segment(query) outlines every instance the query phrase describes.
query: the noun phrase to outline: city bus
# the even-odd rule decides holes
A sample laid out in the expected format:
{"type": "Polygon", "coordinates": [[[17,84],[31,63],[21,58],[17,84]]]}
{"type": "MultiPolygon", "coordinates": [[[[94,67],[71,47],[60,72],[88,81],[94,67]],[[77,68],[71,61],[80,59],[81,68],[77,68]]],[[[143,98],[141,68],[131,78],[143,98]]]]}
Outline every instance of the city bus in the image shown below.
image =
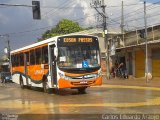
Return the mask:
{"type": "Polygon", "coordinates": [[[39,42],[11,51],[11,66],[12,80],[23,88],[26,86],[29,87],[38,87],[43,88],[44,92],[46,92],[52,88],[61,89],[66,88],[77,89],[81,93],[85,92],[87,87],[101,85],[102,83],[100,52],[98,38],[99,37],[87,35],[66,35],[64,36],[59,36],[53,37],[43,41],[39,42]]]}

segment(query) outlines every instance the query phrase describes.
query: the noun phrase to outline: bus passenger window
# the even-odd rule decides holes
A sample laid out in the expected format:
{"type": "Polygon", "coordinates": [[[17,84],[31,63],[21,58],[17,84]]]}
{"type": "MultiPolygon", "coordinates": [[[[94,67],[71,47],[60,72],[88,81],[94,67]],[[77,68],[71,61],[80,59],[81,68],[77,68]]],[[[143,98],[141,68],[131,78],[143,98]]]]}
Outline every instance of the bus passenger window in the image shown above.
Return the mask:
{"type": "Polygon", "coordinates": [[[15,66],[19,66],[19,54],[16,54],[15,57],[15,66]]]}
{"type": "Polygon", "coordinates": [[[42,63],[44,64],[48,64],[48,46],[44,47],[42,49],[42,63]]]}
{"type": "Polygon", "coordinates": [[[36,64],[41,64],[42,59],[41,52],[41,48],[39,48],[35,50],[36,58],[36,64]]]}
{"type": "Polygon", "coordinates": [[[20,64],[18,65],[23,66],[24,66],[24,56],[22,52],[20,55],[19,53],[19,62],[20,64]]]}
{"type": "Polygon", "coordinates": [[[30,64],[33,65],[35,64],[35,50],[31,50],[30,53],[30,64]]]}
{"type": "Polygon", "coordinates": [[[29,62],[29,52],[26,52],[26,61],[27,65],[31,64],[29,62]]]}
{"type": "Polygon", "coordinates": [[[12,66],[15,67],[15,55],[11,55],[11,58],[12,66]]]}

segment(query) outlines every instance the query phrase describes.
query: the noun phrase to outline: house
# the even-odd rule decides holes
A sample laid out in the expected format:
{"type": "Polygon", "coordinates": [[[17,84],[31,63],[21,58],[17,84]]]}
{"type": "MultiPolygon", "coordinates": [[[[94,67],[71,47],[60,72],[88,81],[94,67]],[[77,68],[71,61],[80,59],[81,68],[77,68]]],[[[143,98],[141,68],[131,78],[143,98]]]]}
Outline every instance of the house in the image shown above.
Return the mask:
{"type": "Polygon", "coordinates": [[[124,58],[125,60],[127,69],[129,74],[132,75],[137,78],[141,77],[145,77],[146,70],[146,66],[147,64],[148,69],[148,73],[151,73],[153,77],[160,77],[160,38],[160,25],[155,26],[149,27],[147,29],[147,55],[148,63],[146,64],[146,43],[145,39],[140,37],[141,31],[142,29],[137,30],[133,31],[126,32],[124,35],[124,45],[122,46],[117,43],[116,50],[116,56],[120,57],[120,56],[124,58]]]}

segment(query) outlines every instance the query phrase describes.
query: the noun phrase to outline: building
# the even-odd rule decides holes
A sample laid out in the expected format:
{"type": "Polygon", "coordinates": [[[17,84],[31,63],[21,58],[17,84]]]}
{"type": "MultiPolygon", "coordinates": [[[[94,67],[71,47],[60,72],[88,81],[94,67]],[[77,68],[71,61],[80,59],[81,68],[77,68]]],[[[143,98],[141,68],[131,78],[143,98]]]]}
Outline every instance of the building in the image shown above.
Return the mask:
{"type": "MultiPolygon", "coordinates": [[[[121,30],[110,30],[108,33],[107,37],[109,42],[108,41],[109,48],[110,64],[110,68],[117,60],[120,64],[120,62],[124,62],[125,63],[128,74],[136,78],[138,78],[145,77],[146,69],[145,71],[146,65],[145,66],[146,54],[146,48],[145,39],[143,38],[141,38],[141,33],[142,29],[139,29],[137,30],[126,32],[123,36],[120,31],[121,30]],[[116,50],[114,49],[115,47],[116,49],[116,50]]],[[[148,65],[147,63],[148,68],[148,72],[152,74],[153,78],[160,77],[160,30],[160,25],[155,25],[157,26],[152,26],[147,28],[147,32],[148,36],[147,35],[148,55],[148,65]]],[[[80,33],[85,34],[96,35],[98,36],[100,40],[100,44],[102,60],[102,68],[107,69],[103,67],[105,66],[106,68],[106,55],[108,55],[106,50],[105,43],[103,35],[102,36],[103,30],[101,29],[90,29],[92,30],[88,30],[80,32],[80,33]]]]}
{"type": "MultiPolygon", "coordinates": [[[[116,57],[123,57],[126,63],[126,65],[129,75],[132,75],[137,78],[141,77],[145,77],[146,70],[145,60],[146,62],[146,54],[145,39],[140,37],[141,31],[142,30],[137,30],[133,31],[127,32],[124,34],[124,37],[123,46],[118,43],[116,45],[116,57]]],[[[148,37],[147,38],[148,44],[147,42],[148,48],[148,65],[147,63],[148,68],[148,72],[152,74],[153,77],[160,77],[160,25],[155,26],[149,27],[148,26],[147,31],[148,37]]]]}
{"type": "Polygon", "coordinates": [[[0,60],[0,72],[9,72],[10,71],[9,66],[9,61],[7,60],[7,56],[5,55],[4,54],[0,60]]]}

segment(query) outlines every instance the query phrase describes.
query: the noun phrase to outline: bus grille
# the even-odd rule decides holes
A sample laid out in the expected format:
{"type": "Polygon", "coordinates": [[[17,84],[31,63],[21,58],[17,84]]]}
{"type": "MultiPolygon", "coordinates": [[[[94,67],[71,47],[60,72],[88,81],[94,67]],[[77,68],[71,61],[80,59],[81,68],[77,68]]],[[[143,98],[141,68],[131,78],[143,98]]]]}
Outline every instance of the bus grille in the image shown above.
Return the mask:
{"type": "Polygon", "coordinates": [[[87,79],[91,81],[92,78],[92,80],[95,79],[97,76],[97,74],[91,74],[82,76],[72,77],[68,76],[70,80],[79,80],[77,81],[85,79],[87,80],[87,79]]]}

